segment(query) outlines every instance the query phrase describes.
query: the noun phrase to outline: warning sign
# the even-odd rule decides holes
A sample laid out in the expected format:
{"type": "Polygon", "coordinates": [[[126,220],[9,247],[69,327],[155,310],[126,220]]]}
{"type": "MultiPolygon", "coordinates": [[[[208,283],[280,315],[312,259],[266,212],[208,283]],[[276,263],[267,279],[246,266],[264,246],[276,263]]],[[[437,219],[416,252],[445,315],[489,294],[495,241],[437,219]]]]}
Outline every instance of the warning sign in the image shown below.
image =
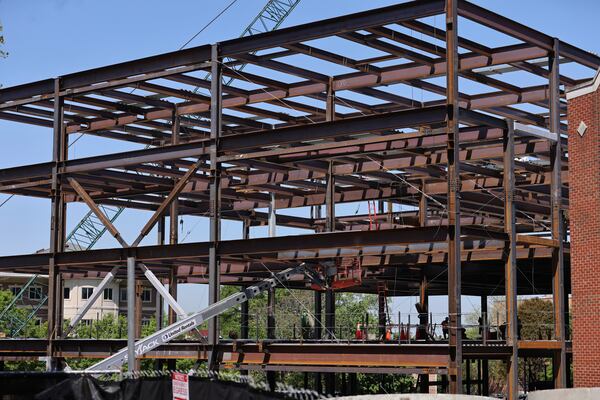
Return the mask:
{"type": "Polygon", "coordinates": [[[173,400],[189,400],[189,376],[184,373],[172,372],[172,386],[173,400]]]}

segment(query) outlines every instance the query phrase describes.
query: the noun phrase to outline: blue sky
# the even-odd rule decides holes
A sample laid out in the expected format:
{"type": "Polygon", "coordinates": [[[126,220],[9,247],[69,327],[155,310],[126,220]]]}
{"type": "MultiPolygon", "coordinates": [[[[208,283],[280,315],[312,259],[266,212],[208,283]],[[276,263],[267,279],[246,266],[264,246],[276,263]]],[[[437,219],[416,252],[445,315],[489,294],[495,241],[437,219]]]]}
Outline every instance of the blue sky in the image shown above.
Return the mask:
{"type": "MultiPolygon", "coordinates": [[[[0,83],[5,87],[178,49],[182,45],[226,5],[230,0],[179,1],[133,0],[128,1],[60,0],[0,0],[0,20],[4,28],[8,58],[0,60],[0,83]]],[[[597,17],[600,13],[600,2],[581,0],[514,1],[491,0],[475,2],[513,19],[590,51],[600,52],[597,30],[597,17]]],[[[0,209],[0,255],[29,253],[48,246],[49,201],[29,198],[14,198],[0,209]]],[[[0,151],[0,168],[50,160],[51,130],[0,121],[2,144],[0,151]]],[[[373,0],[369,1],[349,0],[303,0],[283,26],[288,26],[398,3],[398,1],[373,0]]],[[[211,43],[236,37],[267,1],[261,0],[240,0],[214,24],[197,37],[189,46],[211,43]]],[[[129,144],[112,143],[85,136],[72,147],[70,157],[75,158],[97,153],[121,151],[132,148],[129,144]]],[[[150,215],[142,212],[126,211],[116,224],[131,241],[150,215]]],[[[196,310],[206,304],[206,291],[203,287],[183,285],[181,300],[186,310],[196,310]]],[[[196,218],[185,218],[180,235],[187,236],[186,241],[207,240],[207,222],[196,218]]],[[[469,23],[464,23],[465,35],[473,39],[482,38],[489,45],[508,44],[511,40],[469,23]]],[[[72,228],[87,209],[83,204],[69,205],[68,230],[72,228]]],[[[240,224],[224,222],[223,239],[240,238],[240,224]]],[[[394,302],[394,311],[413,312],[414,298],[394,302]]],[[[105,236],[96,247],[113,247],[117,245],[111,237],[105,236]]],[[[441,299],[432,299],[432,308],[443,311],[445,302],[441,299]]],[[[462,301],[468,311],[479,300],[467,298],[462,301]]],[[[258,228],[251,233],[254,237],[264,235],[266,230],[258,228]]],[[[156,237],[152,234],[142,244],[153,244],[156,237]]],[[[354,212],[357,206],[347,206],[341,212],[354,212]]],[[[279,229],[280,234],[295,233],[291,230],[279,229]]],[[[435,24],[441,28],[442,20],[438,17],[435,24]]],[[[585,71],[572,71],[578,76],[585,71]]],[[[0,195],[1,203],[6,195],[0,195]]]]}

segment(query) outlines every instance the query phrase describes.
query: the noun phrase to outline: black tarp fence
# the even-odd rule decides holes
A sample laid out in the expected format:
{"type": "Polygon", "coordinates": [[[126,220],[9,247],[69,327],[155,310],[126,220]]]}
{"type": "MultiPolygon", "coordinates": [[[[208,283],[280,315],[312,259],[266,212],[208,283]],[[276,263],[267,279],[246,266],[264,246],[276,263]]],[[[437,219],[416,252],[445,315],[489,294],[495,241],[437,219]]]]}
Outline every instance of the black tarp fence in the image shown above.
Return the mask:
{"type": "MultiPolygon", "coordinates": [[[[173,400],[172,387],[172,380],[169,375],[153,377],[143,377],[132,379],[114,380],[98,379],[92,376],[68,373],[17,373],[0,373],[0,391],[2,400],[22,400],[26,399],[47,400],[173,400]]],[[[307,391],[290,391],[286,393],[270,392],[254,388],[250,384],[212,379],[190,375],[189,380],[189,400],[207,399],[255,400],[288,399],[312,399],[317,397],[307,391]]]]}

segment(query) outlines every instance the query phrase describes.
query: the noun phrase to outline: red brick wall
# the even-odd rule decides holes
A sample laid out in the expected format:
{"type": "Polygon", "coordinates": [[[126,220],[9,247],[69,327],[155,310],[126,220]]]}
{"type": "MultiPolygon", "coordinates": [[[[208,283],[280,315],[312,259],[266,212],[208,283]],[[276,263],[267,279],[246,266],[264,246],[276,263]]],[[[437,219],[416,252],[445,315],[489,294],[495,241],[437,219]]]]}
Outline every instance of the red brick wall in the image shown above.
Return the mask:
{"type": "Polygon", "coordinates": [[[600,90],[569,100],[568,110],[569,116],[569,185],[570,191],[569,202],[571,253],[572,312],[574,387],[600,387],[600,90]],[[582,120],[589,127],[582,138],[576,131],[582,120]]]}

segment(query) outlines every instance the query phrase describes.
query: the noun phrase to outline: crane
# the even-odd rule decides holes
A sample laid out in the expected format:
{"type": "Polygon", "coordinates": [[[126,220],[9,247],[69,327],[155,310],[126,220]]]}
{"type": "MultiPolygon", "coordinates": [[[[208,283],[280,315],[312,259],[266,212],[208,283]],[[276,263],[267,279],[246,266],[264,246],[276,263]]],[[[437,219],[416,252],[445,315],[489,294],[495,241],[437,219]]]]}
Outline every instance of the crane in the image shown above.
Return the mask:
{"type": "MultiPolygon", "coordinates": [[[[240,37],[250,36],[259,33],[272,31],[277,29],[291,13],[301,0],[269,0],[266,4],[248,26],[241,33],[240,37]]],[[[79,222],[66,238],[66,250],[90,250],[104,234],[107,230],[105,226],[91,210],[90,210],[79,222]]],[[[113,222],[121,215],[125,208],[105,205],[100,205],[100,207],[111,223],[113,222]]],[[[21,290],[16,295],[14,301],[9,304],[4,310],[0,311],[0,319],[4,316],[9,314],[10,309],[15,306],[22,296],[25,290],[21,290]]],[[[27,321],[20,321],[19,326],[24,325],[35,315],[34,311],[27,319],[27,321]]],[[[41,303],[34,308],[36,312],[48,298],[46,296],[41,303]]],[[[32,284],[39,277],[35,274],[28,285],[32,284]]],[[[234,68],[239,71],[244,68],[244,63],[234,68]]],[[[223,84],[229,85],[233,79],[230,79],[223,84]]]]}

